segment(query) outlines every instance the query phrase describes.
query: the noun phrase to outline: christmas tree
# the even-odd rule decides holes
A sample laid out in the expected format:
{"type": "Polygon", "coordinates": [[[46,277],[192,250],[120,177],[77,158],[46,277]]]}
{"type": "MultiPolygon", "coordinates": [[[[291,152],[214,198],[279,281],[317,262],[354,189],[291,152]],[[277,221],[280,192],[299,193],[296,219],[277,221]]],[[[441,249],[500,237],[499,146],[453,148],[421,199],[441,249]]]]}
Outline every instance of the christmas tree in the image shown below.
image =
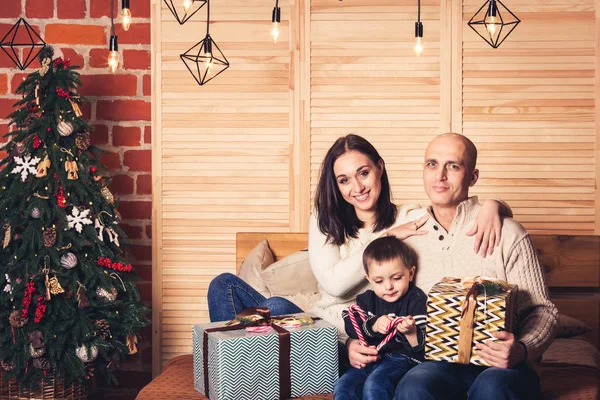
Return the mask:
{"type": "Polygon", "coordinates": [[[103,372],[110,380],[115,381],[113,372],[126,355],[137,351],[138,332],[146,323],[147,310],[143,305],[134,282],[136,278],[132,267],[124,257],[122,246],[127,239],[119,226],[120,217],[115,200],[107,187],[110,180],[103,176],[103,168],[98,159],[101,150],[90,144],[90,127],[83,117],[78,104],[87,100],[76,93],[80,82],[78,73],[68,60],[54,57],[53,49],[48,46],[40,52],[41,69],[27,76],[16,91],[23,96],[15,105],[15,110],[9,117],[14,128],[6,135],[10,138],[4,148],[8,155],[0,162],[0,236],[3,240],[0,250],[0,366],[5,377],[16,378],[20,384],[35,387],[49,372],[68,381],[83,380],[96,372],[103,372]]]}

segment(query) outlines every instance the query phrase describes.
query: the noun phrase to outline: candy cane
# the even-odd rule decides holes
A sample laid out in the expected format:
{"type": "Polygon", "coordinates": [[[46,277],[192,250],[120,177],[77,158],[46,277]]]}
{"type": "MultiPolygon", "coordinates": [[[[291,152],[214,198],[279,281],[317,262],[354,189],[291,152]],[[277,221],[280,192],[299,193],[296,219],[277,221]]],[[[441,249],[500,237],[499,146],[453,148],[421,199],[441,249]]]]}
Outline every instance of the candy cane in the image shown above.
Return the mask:
{"type": "MultiPolygon", "coordinates": [[[[348,314],[351,322],[361,344],[366,347],[368,345],[357,322],[356,318],[354,314],[356,312],[364,323],[366,320],[366,314],[358,305],[354,304],[349,306],[348,310],[348,314]]],[[[395,336],[396,332],[395,327],[405,319],[402,317],[397,317],[390,321],[386,327],[386,329],[389,333],[377,347],[376,349],[379,350],[386,344],[395,336]]]]}

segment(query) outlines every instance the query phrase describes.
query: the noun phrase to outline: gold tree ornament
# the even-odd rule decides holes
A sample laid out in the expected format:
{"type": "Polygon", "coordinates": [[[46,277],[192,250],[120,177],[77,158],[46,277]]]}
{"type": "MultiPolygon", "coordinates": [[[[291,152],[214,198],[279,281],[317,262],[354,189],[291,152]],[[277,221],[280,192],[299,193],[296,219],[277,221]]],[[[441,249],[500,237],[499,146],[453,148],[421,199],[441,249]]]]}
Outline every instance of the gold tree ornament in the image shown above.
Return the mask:
{"type": "Polygon", "coordinates": [[[82,113],[79,106],[76,102],[71,99],[69,99],[69,101],[72,107],[74,114],[75,112],[76,117],[81,117],[82,115],[82,113]]]}
{"type": "Polygon", "coordinates": [[[12,234],[12,230],[10,224],[5,224],[4,226],[5,230],[5,234],[3,244],[3,249],[7,247],[10,243],[12,234]]]}
{"type": "Polygon", "coordinates": [[[131,354],[136,354],[138,351],[137,347],[138,339],[137,335],[133,333],[129,333],[129,334],[126,339],[126,344],[128,348],[128,354],[133,355],[131,354]]]}
{"type": "Polygon", "coordinates": [[[47,155],[42,162],[40,162],[37,167],[37,172],[36,177],[43,177],[47,176],[47,171],[51,166],[51,162],[47,155]]]}
{"type": "Polygon", "coordinates": [[[78,178],[78,167],[76,162],[74,161],[66,161],[65,164],[65,169],[67,172],[67,178],[70,180],[77,180],[78,178]]]}
{"type": "Polygon", "coordinates": [[[101,193],[104,199],[110,204],[114,204],[114,197],[108,188],[108,187],[105,186],[101,188],[101,193]]]}
{"type": "Polygon", "coordinates": [[[51,59],[47,57],[42,60],[41,67],[39,71],[40,76],[45,76],[45,74],[49,71],[49,67],[51,62],[51,59]]]}
{"type": "Polygon", "coordinates": [[[65,291],[61,285],[56,275],[54,275],[48,280],[50,293],[53,295],[57,295],[65,292],[65,291]]]}
{"type": "Polygon", "coordinates": [[[79,287],[78,288],[77,292],[78,306],[80,308],[86,308],[90,307],[90,303],[86,293],[86,288],[82,284],[78,282],[79,287]]]}
{"type": "Polygon", "coordinates": [[[40,103],[39,95],[40,87],[40,83],[37,83],[35,89],[34,93],[35,97],[35,102],[38,107],[39,107],[40,103]]]}

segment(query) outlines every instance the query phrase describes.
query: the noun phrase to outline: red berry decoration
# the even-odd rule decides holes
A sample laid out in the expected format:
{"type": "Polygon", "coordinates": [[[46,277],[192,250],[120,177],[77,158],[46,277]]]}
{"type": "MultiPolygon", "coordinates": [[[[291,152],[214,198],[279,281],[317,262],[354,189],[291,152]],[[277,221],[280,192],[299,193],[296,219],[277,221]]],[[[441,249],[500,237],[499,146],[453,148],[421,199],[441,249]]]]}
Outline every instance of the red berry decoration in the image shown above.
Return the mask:
{"type": "Polygon", "coordinates": [[[46,300],[43,295],[39,295],[37,299],[37,306],[36,308],[34,321],[35,323],[39,323],[43,317],[45,313],[47,308],[46,304],[46,300]]]}
{"type": "Polygon", "coordinates": [[[35,149],[39,148],[41,144],[41,140],[39,136],[35,134],[33,142],[33,146],[35,149]]]}
{"type": "Polygon", "coordinates": [[[92,166],[91,168],[90,166],[90,171],[93,175],[94,174],[97,172],[97,168],[96,166],[92,166]]]}

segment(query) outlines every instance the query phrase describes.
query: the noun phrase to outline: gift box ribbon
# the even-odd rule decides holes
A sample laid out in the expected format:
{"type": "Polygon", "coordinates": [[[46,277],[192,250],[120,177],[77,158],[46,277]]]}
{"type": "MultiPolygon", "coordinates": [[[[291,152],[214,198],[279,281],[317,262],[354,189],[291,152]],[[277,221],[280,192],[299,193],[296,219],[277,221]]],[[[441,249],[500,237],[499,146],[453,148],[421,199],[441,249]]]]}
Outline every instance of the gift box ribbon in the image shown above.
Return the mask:
{"type": "Polygon", "coordinates": [[[499,279],[477,276],[473,278],[453,279],[444,279],[441,284],[453,286],[461,288],[468,289],[462,307],[461,317],[459,327],[458,354],[458,358],[457,362],[463,364],[469,364],[471,357],[475,315],[477,307],[477,296],[483,292],[484,296],[484,317],[487,322],[487,295],[486,284],[493,284],[498,290],[503,292],[507,291],[510,287],[507,282],[499,279]]]}
{"type": "MultiPolygon", "coordinates": [[[[291,349],[290,336],[290,332],[281,326],[282,321],[289,321],[294,317],[286,315],[271,318],[269,309],[265,307],[254,307],[243,310],[233,320],[221,327],[208,328],[204,331],[203,340],[204,385],[205,387],[205,396],[209,397],[208,356],[208,334],[214,332],[218,332],[240,330],[248,327],[267,326],[275,330],[278,335],[279,345],[279,381],[280,399],[289,399],[291,396],[291,374],[290,355],[291,349]]],[[[297,321],[305,322],[305,318],[293,319],[297,321]]],[[[321,318],[314,317],[311,321],[319,320],[321,318]]]]}

